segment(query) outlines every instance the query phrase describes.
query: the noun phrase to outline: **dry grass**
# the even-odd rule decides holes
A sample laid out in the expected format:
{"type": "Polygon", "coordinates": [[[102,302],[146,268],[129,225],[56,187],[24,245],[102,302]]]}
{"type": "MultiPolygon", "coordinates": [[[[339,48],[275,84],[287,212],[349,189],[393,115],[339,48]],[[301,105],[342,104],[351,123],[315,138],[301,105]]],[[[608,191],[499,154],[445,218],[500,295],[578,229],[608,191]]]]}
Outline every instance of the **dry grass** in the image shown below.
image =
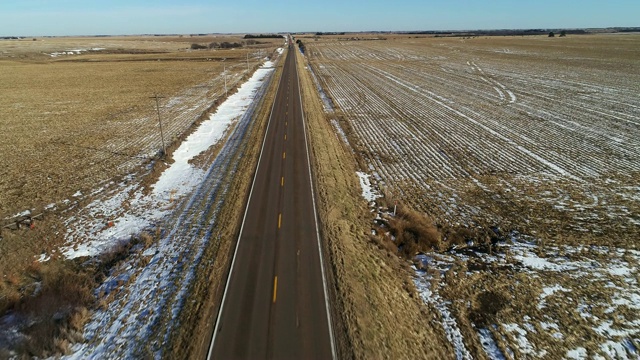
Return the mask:
{"type": "Polygon", "coordinates": [[[2,142],[0,150],[4,155],[0,161],[0,193],[2,197],[0,212],[6,216],[27,208],[38,207],[70,197],[75,192],[118,175],[112,171],[119,165],[144,154],[140,154],[140,145],[128,144],[132,138],[144,137],[157,130],[157,121],[153,115],[155,105],[150,98],[154,93],[170,95],[203,82],[209,77],[222,71],[222,64],[218,62],[161,62],[155,61],[86,63],[82,62],[10,63],[1,62],[0,88],[5,95],[0,100],[0,109],[5,115],[1,130],[4,137],[12,140],[2,142]],[[147,119],[142,122],[135,119],[147,119]]]}
{"type": "Polygon", "coordinates": [[[82,341],[82,328],[88,319],[88,309],[94,302],[93,290],[95,283],[94,278],[88,273],[71,264],[60,261],[51,261],[44,264],[33,266],[29,275],[36,280],[37,286],[31,286],[23,290],[21,298],[14,298],[12,303],[4,302],[3,307],[11,309],[13,314],[18,318],[24,317],[22,332],[26,335],[25,341],[18,345],[17,350],[19,354],[33,356],[44,357],[67,353],[69,349],[69,342],[82,341]]]}
{"type": "MultiPolygon", "coordinates": [[[[0,41],[0,91],[4,94],[0,100],[0,110],[3,114],[0,131],[5,139],[0,145],[0,216],[5,217],[28,208],[40,207],[69,198],[78,190],[84,190],[135,169],[130,163],[137,160],[137,166],[160,148],[155,102],[151,97],[155,94],[163,96],[160,103],[165,124],[165,140],[169,146],[196,118],[185,121],[179,118],[186,107],[201,106],[205,110],[204,104],[195,103],[200,98],[192,98],[196,88],[211,101],[223,95],[224,81],[219,75],[227,67],[229,88],[235,84],[246,69],[246,54],[250,54],[250,65],[254,68],[260,55],[265,56],[274,50],[275,42],[239,50],[187,51],[182,46],[192,38],[167,37],[125,38],[53,38],[34,42],[0,41]],[[42,54],[69,49],[103,48],[107,50],[51,58],[42,54]]],[[[197,37],[199,41],[213,41],[213,37],[207,38],[197,37]]]]}
{"type": "Polygon", "coordinates": [[[334,133],[331,125],[322,109],[322,105],[303,58],[298,54],[299,70],[305,115],[309,129],[313,168],[315,176],[322,235],[325,242],[323,251],[329,261],[330,292],[339,358],[426,358],[441,359],[451,357],[451,347],[446,341],[441,327],[433,322],[433,309],[427,308],[415,294],[410,279],[410,273],[405,262],[367,240],[369,215],[364,202],[359,197],[356,175],[356,161],[334,133]]]}
{"type": "Polygon", "coordinates": [[[77,332],[87,318],[85,303],[77,306],[74,299],[65,296],[85,298],[77,293],[81,290],[91,291],[112,266],[131,255],[132,246],[139,244],[146,249],[155,239],[151,234],[143,234],[103,255],[96,266],[79,266],[59,260],[57,249],[65,240],[65,219],[94,199],[92,192],[102,186],[108,193],[124,175],[148,173],[146,166],[155,159],[160,144],[154,100],[149,97],[156,93],[164,96],[160,102],[166,141],[170,151],[207,112],[224,98],[224,81],[221,73],[226,66],[228,87],[232,90],[245,75],[247,51],[252,71],[260,60],[282,43],[271,42],[235,50],[219,50],[187,51],[193,42],[239,41],[238,37],[175,37],[46,38],[30,41],[0,41],[0,111],[3,115],[0,125],[3,140],[0,147],[0,226],[10,221],[4,219],[26,209],[33,209],[34,214],[44,212],[44,216],[34,222],[33,227],[16,230],[0,229],[0,315],[9,309],[31,309],[45,295],[52,307],[69,308],[62,322],[36,322],[29,331],[46,340],[38,344],[26,343],[22,353],[42,356],[65,353],[70,343],[77,342],[77,332]],[[56,278],[55,273],[66,275],[70,270],[87,282],[72,277],[81,288],[73,289],[69,283],[55,283],[61,289],[70,288],[66,293],[44,290],[41,295],[33,297],[34,284],[46,275],[49,282],[56,278]],[[75,49],[107,48],[106,49],[52,57],[47,54],[75,49]],[[51,255],[48,263],[33,262],[41,254],[51,255]],[[46,204],[56,204],[53,209],[42,211],[46,204]],[[83,196],[72,196],[80,190],[83,196]]]}
{"type": "Polygon", "coordinates": [[[441,235],[436,227],[423,215],[414,210],[401,206],[396,216],[391,219],[389,223],[391,231],[395,238],[395,242],[405,256],[410,259],[418,252],[424,252],[436,250],[442,248],[441,235]]]}
{"type": "MultiPolygon", "coordinates": [[[[210,241],[209,246],[205,249],[201,263],[214,265],[210,267],[200,267],[191,286],[190,295],[193,301],[186,302],[181,311],[179,319],[180,326],[171,334],[165,353],[170,358],[202,358],[206,356],[213,331],[213,324],[210,319],[215,319],[223,292],[225,275],[228,269],[238,232],[250,186],[252,177],[247,175],[254,171],[266,129],[277,85],[282,72],[283,62],[278,65],[272,77],[270,88],[263,98],[254,122],[252,132],[248,137],[246,150],[240,160],[241,164],[234,178],[228,180],[234,183],[230,192],[225,195],[225,201],[217,220],[216,233],[211,238],[220,241],[210,241]]],[[[280,59],[287,58],[285,53],[280,59]]]]}
{"type": "MultiPolygon", "coordinates": [[[[387,218],[389,228],[379,230],[368,242],[384,253],[396,256],[398,245],[404,245],[401,253],[410,258],[418,251],[426,251],[429,261],[425,275],[437,306],[445,306],[453,316],[465,347],[474,358],[487,359],[478,330],[488,329],[502,353],[515,358],[543,357],[554,358],[568,357],[567,351],[584,347],[591,356],[606,356],[605,347],[619,346],[629,356],[623,345],[627,341],[637,347],[637,306],[632,303],[638,292],[637,261],[638,216],[640,203],[637,198],[638,168],[637,151],[633,146],[637,140],[638,101],[633,97],[638,75],[638,35],[597,35],[550,39],[541,37],[439,38],[389,37],[385,40],[355,42],[329,37],[304,41],[315,72],[328,96],[334,96],[335,113],[361,168],[377,174],[386,196],[380,203],[386,207],[398,201],[420,211],[419,217],[387,218]],[[501,151],[511,145],[500,139],[500,135],[516,141],[526,138],[522,145],[562,164],[570,173],[582,175],[579,181],[534,166],[517,168],[529,160],[523,153],[505,157],[501,151]],[[457,126],[471,119],[489,128],[499,123],[496,139],[457,126]],[[542,264],[572,263],[562,270],[540,269],[524,264],[523,254],[542,264]],[[536,240],[537,247],[519,246],[503,243],[510,238],[536,240]],[[514,92],[518,100],[511,104],[499,85],[487,86],[493,79],[514,92]],[[548,128],[557,122],[573,130],[562,136],[563,129],[550,134],[548,128]],[[629,148],[617,153],[614,133],[626,138],[621,143],[629,148]],[[481,64],[486,82],[481,80],[472,63],[481,64]],[[435,246],[419,248],[421,234],[435,246]],[[571,143],[572,136],[586,136],[582,144],[571,143]],[[618,269],[629,269],[630,276],[614,275],[618,269]],[[586,128],[594,129],[589,135],[575,135],[586,128]],[[386,230],[396,237],[396,243],[383,235],[386,230]],[[585,172],[583,166],[592,166],[594,173],[585,172]],[[550,291],[555,285],[567,290],[550,291]],[[593,250],[596,244],[609,250],[593,250]],[[442,120],[442,127],[432,126],[442,120]]],[[[355,240],[341,240],[342,250],[355,240]]],[[[355,170],[342,168],[344,177],[355,170]]],[[[363,234],[370,232],[365,222],[363,234]]]]}
{"type": "Polygon", "coordinates": [[[495,246],[492,255],[474,251],[451,251],[441,254],[429,253],[428,276],[431,280],[431,291],[443,297],[443,303],[455,317],[457,327],[463,335],[465,347],[475,359],[489,356],[481,347],[478,329],[489,329],[498,348],[505,354],[514,353],[515,358],[539,357],[558,358],[567,357],[567,351],[584,347],[589,353],[604,355],[604,344],[623,344],[627,341],[632,344],[638,333],[638,307],[632,299],[637,296],[639,280],[632,270],[638,268],[638,253],[611,248],[560,246],[546,246],[545,250],[514,244],[500,243],[495,246]],[[543,263],[560,265],[560,271],[548,266],[541,269],[523,262],[521,257],[538,258],[543,263]],[[630,273],[620,272],[614,269],[630,269],[630,273]]]}
{"type": "MultiPolygon", "coordinates": [[[[147,232],[128,241],[117,244],[90,263],[60,259],[53,259],[46,262],[33,261],[22,274],[25,278],[21,279],[9,275],[0,285],[3,296],[0,300],[0,310],[3,314],[9,310],[18,323],[11,323],[25,336],[24,341],[9,344],[0,342],[0,345],[10,345],[10,348],[2,350],[13,350],[20,356],[50,357],[69,354],[71,344],[83,341],[83,329],[90,317],[91,311],[102,304],[96,302],[95,289],[109,274],[109,272],[131,256],[148,248],[156,239],[147,232]]],[[[139,265],[144,266],[142,261],[146,258],[141,257],[139,265]]]]}

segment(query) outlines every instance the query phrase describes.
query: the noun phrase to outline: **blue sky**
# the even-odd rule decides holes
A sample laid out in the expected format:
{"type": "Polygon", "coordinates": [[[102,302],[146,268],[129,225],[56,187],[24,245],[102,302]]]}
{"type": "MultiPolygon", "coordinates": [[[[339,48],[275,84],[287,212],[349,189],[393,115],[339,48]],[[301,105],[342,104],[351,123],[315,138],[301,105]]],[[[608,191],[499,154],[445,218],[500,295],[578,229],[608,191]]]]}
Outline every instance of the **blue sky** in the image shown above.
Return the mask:
{"type": "Polygon", "coordinates": [[[527,0],[398,0],[394,1],[372,0],[367,1],[329,0],[318,1],[202,0],[116,0],[112,1],[72,0],[0,0],[0,36],[78,35],[164,33],[204,33],[221,32],[225,33],[299,31],[429,30],[497,29],[512,28],[564,28],[589,27],[640,26],[640,0],[527,0]]]}

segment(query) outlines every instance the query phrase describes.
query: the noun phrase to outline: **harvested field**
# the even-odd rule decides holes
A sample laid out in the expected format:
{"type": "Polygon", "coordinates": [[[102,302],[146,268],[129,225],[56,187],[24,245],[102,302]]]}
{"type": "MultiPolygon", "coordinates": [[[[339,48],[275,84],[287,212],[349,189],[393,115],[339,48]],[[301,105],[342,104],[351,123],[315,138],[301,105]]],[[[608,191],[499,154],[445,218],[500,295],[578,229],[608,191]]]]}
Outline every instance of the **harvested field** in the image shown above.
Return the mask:
{"type": "Polygon", "coordinates": [[[358,197],[356,172],[357,164],[338,136],[333,136],[333,129],[322,109],[322,102],[314,88],[313,79],[306,70],[305,61],[300,57],[298,62],[305,117],[307,122],[317,196],[318,211],[322,226],[321,230],[324,241],[323,252],[330,267],[327,275],[333,285],[329,290],[332,306],[338,358],[345,359],[404,359],[408,358],[437,359],[452,358],[453,349],[446,341],[442,326],[434,321],[435,309],[422,303],[415,293],[407,263],[368,239],[368,208],[358,197]],[[415,316],[422,313],[425,317],[415,316]]]}
{"type": "Polygon", "coordinates": [[[636,247],[640,226],[638,192],[640,161],[640,102],[637,97],[640,68],[640,36],[608,36],[564,38],[411,39],[368,41],[335,41],[307,42],[314,71],[342,118],[340,125],[350,138],[351,144],[383,190],[387,188],[394,196],[427,213],[443,226],[498,226],[507,231],[516,230],[565,242],[589,237],[591,242],[603,245],[615,244],[636,247]]]}
{"type": "MultiPolygon", "coordinates": [[[[0,41],[0,90],[3,94],[0,104],[0,111],[3,115],[0,130],[5,140],[0,143],[0,215],[6,217],[21,211],[68,199],[78,191],[86,192],[95,185],[136,170],[141,164],[157,155],[162,146],[153,96],[159,93],[167,147],[181,136],[210,105],[224,96],[224,69],[229,89],[247,72],[246,54],[250,53],[250,67],[256,68],[259,56],[267,55],[267,49],[253,48],[246,50],[187,51],[188,44],[196,39],[152,37],[146,38],[47,38],[34,41],[0,41]],[[63,51],[65,55],[50,56],[63,51]]],[[[206,42],[209,38],[196,40],[206,42]]]]}
{"type": "MultiPolygon", "coordinates": [[[[0,318],[3,323],[0,351],[10,350],[31,356],[53,356],[70,352],[72,344],[86,339],[84,324],[95,316],[96,298],[84,294],[99,295],[99,305],[103,311],[114,298],[115,290],[127,285],[136,278],[127,274],[113,280],[106,278],[112,271],[128,266],[143,270],[150,260],[140,253],[162,239],[158,216],[180,207],[184,194],[174,189],[160,189],[167,198],[162,208],[141,208],[139,200],[157,180],[163,170],[174,162],[173,152],[187,135],[210,116],[212,111],[225,100],[225,78],[230,97],[248,76],[264,64],[267,57],[276,57],[275,48],[282,45],[281,40],[232,50],[187,50],[190,44],[214,41],[242,41],[238,38],[107,37],[103,38],[49,38],[32,41],[0,41],[0,87],[4,96],[0,101],[2,142],[0,148],[0,225],[10,228],[0,228],[0,318]],[[32,310],[45,297],[55,297],[48,300],[70,311],[61,312],[53,308],[45,310],[63,319],[42,323],[31,320],[32,310]],[[136,212],[155,235],[140,233],[118,217],[132,209],[136,212]],[[162,96],[159,100],[167,158],[160,157],[162,143],[157,118],[155,94],[162,96]],[[77,273],[79,280],[71,284],[63,278],[69,271],[77,273]],[[74,291],[67,295],[64,288],[56,287],[59,282],[74,291]],[[38,334],[38,341],[27,341],[29,334],[38,334]],[[109,290],[99,294],[94,290],[97,285],[109,290]],[[39,292],[41,287],[54,287],[55,291],[39,292]],[[121,233],[108,235],[119,226],[121,233]],[[24,220],[17,230],[16,219],[24,220]]],[[[199,179],[217,158],[228,135],[224,129],[239,119],[233,117],[215,124],[222,140],[193,160],[193,169],[199,179]]],[[[237,106],[254,98],[245,96],[234,102],[237,106]]]]}
{"type": "MultiPolygon", "coordinates": [[[[637,96],[640,77],[640,35],[595,35],[566,37],[418,38],[403,36],[383,40],[353,41],[323,36],[317,41],[302,38],[311,67],[337,138],[350,147],[363,172],[370,173],[374,188],[385,196],[375,204],[387,206],[399,201],[402,206],[419,211],[440,230],[440,243],[416,257],[398,250],[414,261],[414,283],[425,304],[434,311],[457,358],[581,358],[585,357],[636,358],[640,341],[640,321],[636,302],[640,295],[637,242],[640,231],[640,101],[637,96]]],[[[377,225],[371,225],[377,244],[390,250],[398,245],[385,225],[397,223],[391,210],[376,208],[377,225]]],[[[364,180],[363,196],[372,194],[364,180]]]]}

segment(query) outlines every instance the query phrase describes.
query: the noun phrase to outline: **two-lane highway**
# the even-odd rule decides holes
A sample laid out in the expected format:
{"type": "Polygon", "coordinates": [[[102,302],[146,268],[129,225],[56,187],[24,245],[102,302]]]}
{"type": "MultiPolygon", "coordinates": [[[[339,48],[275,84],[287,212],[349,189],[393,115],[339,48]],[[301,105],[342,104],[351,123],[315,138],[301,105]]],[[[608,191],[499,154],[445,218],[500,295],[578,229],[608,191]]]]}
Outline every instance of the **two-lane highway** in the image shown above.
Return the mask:
{"type": "Polygon", "coordinates": [[[335,350],[330,322],[329,308],[317,224],[304,120],[302,112],[294,44],[290,44],[278,88],[235,252],[208,354],[208,359],[279,359],[284,358],[307,359],[335,359],[335,350]]]}

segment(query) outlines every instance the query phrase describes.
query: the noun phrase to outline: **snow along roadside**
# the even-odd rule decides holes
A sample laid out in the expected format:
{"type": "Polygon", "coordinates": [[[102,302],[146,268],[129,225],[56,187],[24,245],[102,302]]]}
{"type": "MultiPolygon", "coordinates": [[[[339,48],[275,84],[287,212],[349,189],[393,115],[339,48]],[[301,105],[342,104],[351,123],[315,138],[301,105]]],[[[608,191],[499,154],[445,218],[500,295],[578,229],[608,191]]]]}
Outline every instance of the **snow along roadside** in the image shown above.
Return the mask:
{"type": "MultiPolygon", "coordinates": [[[[191,234],[187,229],[187,234],[165,237],[141,255],[148,258],[148,265],[141,268],[133,260],[119,267],[119,273],[112,273],[98,291],[106,294],[113,291],[119,282],[126,284],[107,308],[96,311],[84,329],[84,338],[88,342],[74,345],[71,359],[98,358],[135,358],[144,354],[162,358],[161,346],[164,340],[153,339],[157,334],[156,326],[171,327],[182,303],[187,299],[186,290],[191,279],[192,263],[196,263],[205,241],[197,233],[191,234]],[[162,319],[168,319],[168,323],[161,325],[162,319]]],[[[216,168],[212,167],[208,174],[192,166],[188,161],[218,142],[231,127],[242,118],[256,99],[269,76],[274,70],[272,62],[267,62],[233,95],[219,107],[217,111],[192,134],[182,144],[174,153],[175,161],[161,176],[150,194],[145,196],[138,186],[130,200],[130,210],[118,218],[113,227],[102,231],[82,249],[85,253],[96,254],[121,236],[129,237],[133,229],[143,230],[150,218],[158,222],[172,213],[169,197],[188,194],[193,202],[192,191],[202,186],[204,180],[216,177],[216,168]],[[159,209],[148,215],[155,205],[159,209]]],[[[185,223],[174,228],[189,229],[194,228],[185,223]]],[[[162,334],[169,334],[161,330],[160,338],[166,340],[162,334]]],[[[69,256],[77,253],[67,250],[69,256]]],[[[191,220],[190,216],[180,218],[191,220]]]]}
{"type": "Polygon", "coordinates": [[[174,162],[161,175],[150,194],[144,196],[142,186],[138,184],[120,186],[120,190],[108,199],[98,199],[88,205],[83,211],[83,216],[66,220],[67,229],[72,229],[66,235],[68,246],[60,250],[67,259],[85,256],[96,256],[115,245],[120,241],[127,241],[133,235],[152,227],[171,213],[176,200],[191,192],[203,181],[206,171],[193,166],[189,161],[219,142],[226,132],[242,115],[254,99],[254,95],[268,73],[273,72],[273,62],[267,61],[259,70],[232,95],[205,121],[173,153],[174,162]],[[112,226],[105,229],[103,218],[113,219],[112,226]],[[80,244],[70,245],[78,242],[78,239],[91,239],[80,244]],[[127,213],[121,210],[128,207],[127,213]]]}

